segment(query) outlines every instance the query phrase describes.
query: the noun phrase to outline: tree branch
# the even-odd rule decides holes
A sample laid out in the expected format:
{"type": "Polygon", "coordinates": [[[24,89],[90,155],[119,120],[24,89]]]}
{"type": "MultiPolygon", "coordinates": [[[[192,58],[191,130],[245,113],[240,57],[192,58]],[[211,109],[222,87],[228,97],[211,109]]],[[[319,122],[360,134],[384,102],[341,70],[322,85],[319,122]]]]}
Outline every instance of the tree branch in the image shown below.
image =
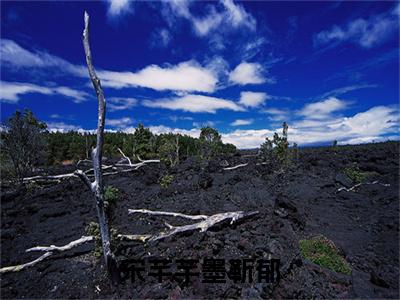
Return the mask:
{"type": "Polygon", "coordinates": [[[231,220],[230,223],[231,224],[241,219],[252,216],[259,213],[258,211],[255,211],[247,213],[240,211],[215,214],[210,216],[202,215],[187,215],[178,213],[158,211],[152,211],[144,209],[132,210],[128,210],[130,214],[135,213],[142,213],[152,215],[164,215],[169,216],[180,217],[197,220],[199,219],[203,220],[196,223],[188,225],[180,226],[173,226],[167,223],[165,224],[168,229],[165,231],[152,235],[118,235],[118,237],[125,239],[131,240],[135,240],[143,242],[152,242],[170,237],[179,233],[188,232],[198,230],[201,232],[205,232],[210,228],[227,220],[231,220]]]}
{"type": "Polygon", "coordinates": [[[27,268],[35,265],[42,261],[51,256],[56,252],[62,252],[66,251],[83,244],[90,241],[94,240],[94,236],[82,236],[80,239],[73,241],[66,245],[58,247],[59,246],[52,245],[48,247],[39,246],[27,249],[26,252],[41,251],[46,252],[42,256],[30,262],[23,264],[12,266],[0,268],[0,274],[11,272],[17,272],[27,268]]]}

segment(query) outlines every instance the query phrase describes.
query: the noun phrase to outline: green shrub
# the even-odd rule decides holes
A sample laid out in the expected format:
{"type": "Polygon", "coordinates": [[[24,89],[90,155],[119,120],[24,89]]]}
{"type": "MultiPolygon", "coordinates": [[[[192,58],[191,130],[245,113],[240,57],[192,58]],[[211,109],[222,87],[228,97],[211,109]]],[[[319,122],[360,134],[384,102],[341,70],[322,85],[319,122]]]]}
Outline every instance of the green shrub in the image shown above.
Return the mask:
{"type": "Polygon", "coordinates": [[[343,172],[355,183],[359,183],[363,182],[366,178],[366,175],[361,171],[357,165],[353,165],[353,166],[346,168],[345,168],[343,172]]]}
{"type": "Polygon", "coordinates": [[[160,184],[163,188],[167,188],[172,182],[174,178],[174,176],[172,175],[166,175],[162,177],[160,181],[160,184]]]}
{"type": "Polygon", "coordinates": [[[264,161],[271,162],[278,162],[280,166],[285,167],[289,164],[289,145],[287,137],[288,127],[287,123],[285,121],[283,124],[283,129],[282,136],[275,132],[272,141],[267,137],[265,142],[261,146],[261,156],[264,161]]]}
{"type": "Polygon", "coordinates": [[[93,251],[94,256],[97,258],[101,257],[102,253],[102,244],[101,240],[100,227],[98,223],[94,222],[90,222],[85,229],[86,234],[92,236],[94,236],[95,240],[95,247],[93,251]]]}
{"type": "Polygon", "coordinates": [[[338,249],[333,242],[325,237],[321,236],[317,236],[310,239],[304,239],[299,241],[301,253],[304,258],[309,260],[318,265],[329,269],[335,272],[338,272],[349,275],[351,272],[351,268],[349,264],[340,254],[338,249]]]}
{"type": "Polygon", "coordinates": [[[104,201],[108,203],[108,205],[115,205],[119,197],[120,191],[116,188],[112,186],[108,186],[105,188],[104,195],[104,201]]]}
{"type": "MultiPolygon", "coordinates": [[[[90,222],[86,227],[85,230],[86,234],[94,237],[95,239],[95,247],[93,251],[93,255],[97,258],[101,257],[103,253],[102,242],[101,238],[100,227],[98,223],[94,222],[90,222]]],[[[116,245],[117,241],[118,243],[118,237],[117,239],[118,234],[117,230],[111,228],[110,231],[110,235],[111,245],[116,245]]]]}

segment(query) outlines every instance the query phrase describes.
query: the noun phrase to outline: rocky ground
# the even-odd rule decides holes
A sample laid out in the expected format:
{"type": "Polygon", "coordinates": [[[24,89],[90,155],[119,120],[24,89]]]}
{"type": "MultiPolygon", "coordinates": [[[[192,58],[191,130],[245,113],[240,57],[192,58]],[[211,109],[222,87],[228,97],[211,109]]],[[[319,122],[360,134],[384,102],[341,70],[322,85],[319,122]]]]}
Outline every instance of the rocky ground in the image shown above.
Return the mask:
{"type": "MultiPolygon", "coordinates": [[[[122,266],[127,259],[169,258],[174,259],[202,259],[206,257],[229,259],[256,258],[279,258],[281,279],[278,284],[254,283],[202,283],[201,278],[193,278],[187,286],[180,278],[165,279],[161,284],[154,278],[148,278],[143,282],[127,280],[116,286],[109,284],[101,258],[96,258],[93,252],[94,244],[87,244],[57,255],[30,268],[16,273],[1,274],[1,298],[8,298],[192,298],[376,298],[399,298],[399,143],[385,143],[340,147],[336,152],[329,148],[300,149],[299,159],[284,172],[275,172],[267,165],[256,165],[256,158],[243,153],[232,157],[220,157],[206,164],[191,158],[171,170],[160,164],[147,165],[135,172],[107,177],[105,182],[121,190],[119,199],[111,209],[111,227],[121,234],[139,234],[156,233],[165,229],[165,221],[174,225],[189,224],[188,220],[163,216],[128,215],[128,208],[181,212],[187,214],[211,214],[233,211],[259,211],[259,214],[232,225],[224,224],[204,233],[196,232],[149,244],[126,241],[115,243],[115,253],[122,266]],[[350,275],[340,274],[321,267],[303,258],[300,253],[299,240],[308,238],[321,234],[334,242],[353,270],[350,275]],[[342,171],[354,164],[369,176],[363,182],[376,182],[385,184],[364,184],[352,191],[336,191],[344,186],[350,187],[354,184],[342,171]],[[235,170],[223,171],[224,159],[232,166],[248,162],[247,166],[235,170]],[[166,188],[160,186],[160,178],[166,174],[173,175],[172,183],[166,188]]],[[[86,226],[96,219],[96,210],[92,195],[78,179],[71,179],[58,184],[40,188],[31,186],[25,194],[9,196],[9,189],[2,188],[1,213],[1,267],[27,262],[38,257],[39,253],[25,253],[25,249],[38,245],[63,245],[84,235],[86,226]]],[[[69,172],[66,167],[61,172],[69,172]]]]}

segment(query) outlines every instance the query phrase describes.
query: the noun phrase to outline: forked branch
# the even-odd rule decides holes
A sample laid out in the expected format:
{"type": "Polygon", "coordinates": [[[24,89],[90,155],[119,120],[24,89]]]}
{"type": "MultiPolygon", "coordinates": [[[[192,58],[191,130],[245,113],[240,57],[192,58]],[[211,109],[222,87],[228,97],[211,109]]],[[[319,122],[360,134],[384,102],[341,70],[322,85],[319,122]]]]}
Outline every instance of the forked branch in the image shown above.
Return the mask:
{"type": "Polygon", "coordinates": [[[152,242],[164,239],[180,233],[189,232],[198,230],[201,232],[205,232],[210,228],[222,223],[225,221],[230,220],[230,225],[244,218],[252,216],[260,212],[256,211],[246,213],[242,211],[221,213],[215,214],[210,216],[204,215],[189,215],[171,212],[154,211],[143,209],[132,210],[130,209],[128,214],[140,213],[152,215],[162,215],[167,216],[180,217],[193,220],[202,220],[198,222],[193,224],[180,226],[175,226],[165,223],[167,230],[153,235],[148,234],[144,235],[118,235],[119,238],[138,241],[145,242],[152,242]]]}
{"type": "Polygon", "coordinates": [[[0,274],[11,272],[17,272],[35,265],[51,256],[56,252],[62,252],[66,251],[83,244],[90,241],[94,240],[94,236],[83,236],[79,239],[71,242],[63,246],[58,246],[52,245],[47,247],[39,246],[27,249],[26,252],[40,251],[45,253],[38,258],[30,262],[23,264],[12,266],[0,268],[0,274]]]}

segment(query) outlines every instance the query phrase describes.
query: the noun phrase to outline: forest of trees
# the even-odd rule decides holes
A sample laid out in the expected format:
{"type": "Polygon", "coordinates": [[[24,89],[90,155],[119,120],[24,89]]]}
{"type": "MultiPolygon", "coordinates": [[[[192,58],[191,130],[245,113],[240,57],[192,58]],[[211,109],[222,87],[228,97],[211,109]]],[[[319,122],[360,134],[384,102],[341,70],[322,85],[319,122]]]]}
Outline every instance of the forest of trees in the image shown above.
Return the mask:
{"type": "MultiPolygon", "coordinates": [[[[14,169],[22,169],[14,174],[20,176],[33,166],[48,166],[60,164],[66,161],[71,161],[75,162],[81,159],[90,159],[90,152],[96,141],[96,135],[92,133],[82,133],[75,131],[63,132],[49,132],[45,123],[36,119],[32,112],[27,110],[23,112],[18,111],[8,119],[5,129],[1,133],[1,159],[4,166],[13,164],[14,169]],[[27,162],[17,161],[23,157],[29,157],[33,157],[27,162]]],[[[216,129],[209,127],[202,128],[199,138],[194,138],[190,136],[171,133],[156,135],[139,123],[134,133],[114,132],[104,132],[104,154],[105,158],[121,157],[120,148],[128,157],[145,159],[160,158],[169,165],[173,165],[189,156],[200,156],[203,160],[222,153],[233,153],[237,151],[235,145],[222,143],[221,137],[216,129]]]]}

